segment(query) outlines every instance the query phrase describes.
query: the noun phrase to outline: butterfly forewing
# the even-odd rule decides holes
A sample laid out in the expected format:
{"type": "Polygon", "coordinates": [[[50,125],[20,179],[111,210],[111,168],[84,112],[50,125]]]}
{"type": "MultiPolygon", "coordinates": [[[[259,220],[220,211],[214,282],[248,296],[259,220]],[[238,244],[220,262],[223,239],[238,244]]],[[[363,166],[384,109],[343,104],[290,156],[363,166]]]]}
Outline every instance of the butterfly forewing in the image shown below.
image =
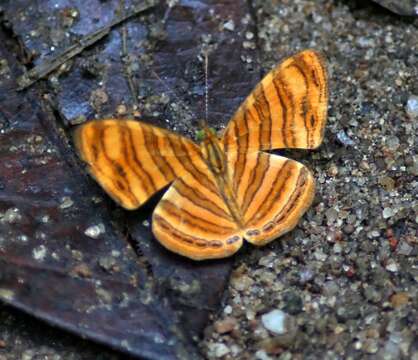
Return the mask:
{"type": "Polygon", "coordinates": [[[328,97],[326,70],[321,55],[312,50],[306,50],[286,60],[268,73],[238,109],[225,130],[223,140],[226,152],[233,151],[245,152],[260,150],[267,150],[281,148],[291,148],[312,149],[318,147],[322,141],[326,117],[328,97]]]}
{"type": "Polygon", "coordinates": [[[77,128],[74,136],[76,147],[81,157],[88,165],[89,171],[113,199],[126,209],[133,209],[137,208],[156,192],[186,172],[188,168],[192,166],[193,159],[200,156],[200,148],[190,140],[165,130],[138,121],[109,119],[98,121],[92,121],[77,128]]]}

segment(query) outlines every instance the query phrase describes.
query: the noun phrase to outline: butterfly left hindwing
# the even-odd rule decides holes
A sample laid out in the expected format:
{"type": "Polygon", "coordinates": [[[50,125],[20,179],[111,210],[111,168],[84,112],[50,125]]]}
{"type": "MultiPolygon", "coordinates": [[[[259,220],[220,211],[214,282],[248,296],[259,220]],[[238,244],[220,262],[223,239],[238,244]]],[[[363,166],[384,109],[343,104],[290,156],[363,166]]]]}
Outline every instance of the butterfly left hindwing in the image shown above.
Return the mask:
{"type": "Polygon", "coordinates": [[[153,213],[152,229],[157,239],[167,248],[175,252],[196,260],[227,257],[234,253],[242,246],[243,240],[241,235],[242,231],[231,215],[214,177],[207,167],[198,172],[191,172],[175,181],[160,201],[153,213]]]}

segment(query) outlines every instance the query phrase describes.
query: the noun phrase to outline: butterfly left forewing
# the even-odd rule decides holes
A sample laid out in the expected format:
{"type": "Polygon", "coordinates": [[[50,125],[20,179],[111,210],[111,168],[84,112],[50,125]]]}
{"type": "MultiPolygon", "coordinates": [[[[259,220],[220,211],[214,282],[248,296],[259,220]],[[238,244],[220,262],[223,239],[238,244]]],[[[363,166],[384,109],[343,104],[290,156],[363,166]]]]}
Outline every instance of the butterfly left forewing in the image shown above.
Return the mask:
{"type": "Polygon", "coordinates": [[[186,172],[195,157],[200,156],[200,150],[192,141],[168,131],[145,123],[132,120],[105,119],[98,121],[91,121],[78,127],[74,135],[74,141],[80,156],[87,164],[90,173],[113,199],[126,209],[136,209],[146,201],[156,192],[186,172]]]}

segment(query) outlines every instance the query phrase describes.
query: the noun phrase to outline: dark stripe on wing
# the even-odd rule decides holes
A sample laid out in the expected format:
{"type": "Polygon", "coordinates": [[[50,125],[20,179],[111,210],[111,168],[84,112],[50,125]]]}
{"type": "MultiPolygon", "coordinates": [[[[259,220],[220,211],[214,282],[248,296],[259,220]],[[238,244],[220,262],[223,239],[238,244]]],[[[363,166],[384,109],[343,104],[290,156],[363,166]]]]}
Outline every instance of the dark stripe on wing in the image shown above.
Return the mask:
{"type": "Polygon", "coordinates": [[[282,119],[280,131],[281,131],[281,136],[285,147],[289,146],[287,137],[286,136],[286,131],[288,111],[287,105],[283,98],[283,96],[281,92],[281,85],[276,75],[277,71],[274,73],[273,82],[272,80],[278,98],[281,106],[282,114],[282,119]]]}
{"type": "Polygon", "coordinates": [[[166,213],[169,216],[175,218],[177,222],[186,224],[192,227],[208,233],[209,232],[215,234],[223,235],[235,230],[235,228],[220,225],[220,224],[213,223],[201,217],[196,213],[192,213],[183,208],[178,207],[170,201],[163,198],[158,205],[161,211],[166,213]]]}
{"type": "Polygon", "coordinates": [[[257,155],[257,161],[253,171],[253,177],[250,182],[243,199],[242,208],[242,212],[244,215],[244,219],[247,211],[254,198],[258,191],[263,188],[263,184],[270,166],[270,155],[266,155],[260,152],[257,155]]]}
{"type": "Polygon", "coordinates": [[[298,205],[298,201],[300,197],[304,192],[305,187],[309,172],[306,168],[302,168],[300,172],[298,177],[296,186],[289,199],[285,206],[281,210],[274,218],[274,222],[278,224],[283,221],[294,208],[298,205]]]}
{"type": "MultiPolygon", "coordinates": [[[[139,168],[139,172],[141,175],[139,177],[144,186],[143,187],[144,192],[148,195],[153,194],[157,189],[156,185],[153,180],[152,176],[146,171],[145,167],[139,159],[138,156],[138,150],[135,145],[135,141],[133,139],[132,133],[130,130],[127,132],[128,136],[129,148],[132,154],[132,157],[134,164],[131,168],[137,167],[139,168]]],[[[142,128],[138,131],[142,132],[142,128]]]]}
{"type": "Polygon", "coordinates": [[[190,201],[195,205],[200,207],[212,213],[217,216],[224,218],[232,222],[233,218],[214,202],[206,196],[200,192],[198,188],[193,188],[188,185],[182,178],[178,178],[176,183],[174,187],[178,193],[182,196],[186,198],[190,201]]]}
{"type": "Polygon", "coordinates": [[[246,154],[249,144],[249,134],[248,119],[247,117],[249,113],[247,108],[245,107],[242,112],[244,129],[244,136],[240,136],[239,139],[237,158],[234,169],[234,173],[233,188],[234,192],[237,193],[242,179],[246,164],[246,154]]]}
{"type": "MultiPolygon", "coordinates": [[[[132,202],[137,203],[139,202],[135,195],[132,191],[128,180],[125,172],[121,165],[116,161],[109,158],[105,144],[104,140],[105,136],[106,127],[99,128],[98,134],[99,144],[102,149],[102,153],[105,160],[113,171],[111,171],[115,174],[114,178],[111,178],[107,175],[103,176],[112,182],[115,188],[124,193],[124,195],[131,199],[132,202]]],[[[99,169],[95,165],[94,169],[99,169]]]]}
{"type": "MultiPolygon", "coordinates": [[[[261,201],[260,206],[254,212],[254,214],[257,214],[257,218],[260,219],[264,218],[271,209],[273,205],[281,196],[284,190],[285,186],[284,186],[292,174],[291,164],[291,160],[286,160],[278,172],[274,181],[270,189],[266,194],[263,201],[261,201]]],[[[253,219],[248,222],[251,224],[253,219]]]]}

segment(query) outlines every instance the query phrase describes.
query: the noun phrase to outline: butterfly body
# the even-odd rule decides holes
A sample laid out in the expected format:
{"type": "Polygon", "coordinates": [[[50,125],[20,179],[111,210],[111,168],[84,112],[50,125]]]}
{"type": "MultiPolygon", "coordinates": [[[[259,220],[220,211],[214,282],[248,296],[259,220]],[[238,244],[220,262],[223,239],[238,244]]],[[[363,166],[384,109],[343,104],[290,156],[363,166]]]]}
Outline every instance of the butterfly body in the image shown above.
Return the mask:
{"type": "Polygon", "coordinates": [[[202,155],[217,184],[217,188],[228,208],[229,212],[239,227],[239,228],[243,228],[243,220],[240,208],[236,201],[236,195],[234,192],[232,185],[232,177],[228,167],[227,161],[221,140],[211,130],[204,126],[204,138],[200,145],[202,155]]]}
{"type": "Polygon", "coordinates": [[[89,171],[113,199],[126,209],[137,209],[155,192],[172,183],[154,211],[152,219],[152,230],[159,242],[173,252],[198,260],[220,258],[232,255],[242,246],[244,239],[257,246],[264,245],[294,228],[311,203],[314,195],[314,180],[310,171],[303,165],[293,160],[264,152],[276,148],[295,148],[314,149],[322,142],[328,97],[326,70],[321,56],[313,50],[306,50],[286,60],[270,72],[257,86],[236,112],[222,136],[218,138],[208,127],[203,127],[203,138],[200,145],[169,131],[139,121],[110,119],[89,122],[79,127],[75,133],[75,143],[81,157],[88,165],[89,171]]]}

